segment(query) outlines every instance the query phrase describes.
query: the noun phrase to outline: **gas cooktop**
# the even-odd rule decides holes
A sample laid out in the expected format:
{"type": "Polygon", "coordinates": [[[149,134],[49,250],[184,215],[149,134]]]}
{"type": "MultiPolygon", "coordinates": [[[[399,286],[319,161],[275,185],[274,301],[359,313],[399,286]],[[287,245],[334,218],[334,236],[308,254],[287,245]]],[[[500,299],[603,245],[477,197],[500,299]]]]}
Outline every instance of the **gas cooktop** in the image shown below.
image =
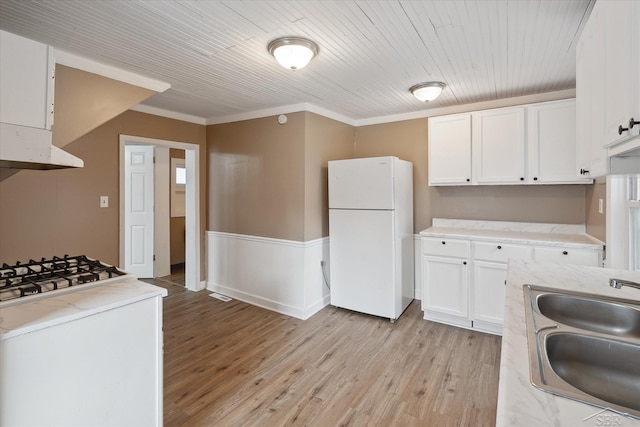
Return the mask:
{"type": "Polygon", "coordinates": [[[98,284],[103,284],[105,280],[112,279],[129,275],[115,267],[90,258],[84,255],[74,256],[65,255],[61,257],[54,256],[51,260],[43,258],[39,261],[31,260],[26,263],[17,262],[14,266],[3,263],[0,269],[0,305],[8,301],[21,302],[30,300],[37,296],[67,290],[70,291],[98,284]]]}

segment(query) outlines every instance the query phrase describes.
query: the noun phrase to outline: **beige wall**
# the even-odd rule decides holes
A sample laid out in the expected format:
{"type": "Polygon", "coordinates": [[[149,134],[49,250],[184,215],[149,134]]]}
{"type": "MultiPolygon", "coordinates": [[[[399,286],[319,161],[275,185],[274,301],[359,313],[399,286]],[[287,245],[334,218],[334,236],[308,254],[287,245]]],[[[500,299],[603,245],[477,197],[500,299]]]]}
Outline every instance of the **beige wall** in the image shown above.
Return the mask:
{"type": "Polygon", "coordinates": [[[355,127],[311,113],[306,113],[305,142],[305,200],[304,241],[309,241],[329,235],[328,220],[328,160],[351,158],[354,154],[354,145],[355,127]]]}
{"type": "Polygon", "coordinates": [[[94,74],[57,64],[55,78],[55,112],[52,133],[53,144],[60,147],[64,146],[115,117],[154,94],[154,91],[125,83],[94,74]]]}
{"type": "Polygon", "coordinates": [[[209,164],[209,219],[208,226],[210,230],[298,241],[308,241],[328,235],[327,180],[327,160],[353,157],[354,127],[308,112],[287,114],[288,120],[285,125],[278,124],[276,116],[252,120],[208,126],[207,133],[209,164]]]}
{"type": "Polygon", "coordinates": [[[594,184],[586,187],[585,203],[586,223],[587,233],[603,242],[606,242],[606,179],[601,178],[596,180],[594,184]],[[599,206],[599,199],[603,199],[603,212],[601,215],[598,210],[599,206]]]}
{"type": "MultiPolygon", "coordinates": [[[[205,232],[206,192],[206,131],[204,126],[192,124],[137,112],[127,111],[65,147],[67,151],[83,159],[85,163],[85,168],[47,171],[21,171],[0,182],[0,261],[5,262],[25,261],[31,258],[65,254],[85,254],[115,265],[119,265],[119,135],[123,134],[199,144],[201,148],[201,233],[205,232]],[[103,195],[109,196],[109,208],[99,208],[99,198],[103,195]]],[[[202,268],[204,271],[204,250],[202,250],[202,268]]]]}
{"type": "Polygon", "coordinates": [[[390,155],[413,162],[414,170],[414,231],[418,232],[430,226],[433,218],[471,219],[505,221],[555,223],[581,224],[585,223],[585,185],[508,186],[428,187],[427,119],[414,120],[357,127],[355,157],[366,157],[390,155]]]}
{"type": "Polygon", "coordinates": [[[304,192],[305,164],[304,160],[305,112],[291,113],[285,126],[278,124],[276,116],[224,124],[207,126],[209,198],[208,230],[300,241],[304,238],[304,192]]]}

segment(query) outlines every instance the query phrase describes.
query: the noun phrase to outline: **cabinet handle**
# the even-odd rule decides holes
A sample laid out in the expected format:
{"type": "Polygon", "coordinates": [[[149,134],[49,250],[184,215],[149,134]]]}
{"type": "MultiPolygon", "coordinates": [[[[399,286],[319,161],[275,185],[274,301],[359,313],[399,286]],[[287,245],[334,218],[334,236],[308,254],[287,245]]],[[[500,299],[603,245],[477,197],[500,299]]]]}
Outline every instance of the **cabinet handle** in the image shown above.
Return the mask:
{"type": "Polygon", "coordinates": [[[533,180],[536,181],[538,180],[538,177],[534,177],[533,180]]]}
{"type": "Polygon", "coordinates": [[[524,181],[524,177],[520,177],[520,180],[523,181],[524,181]]]}
{"type": "Polygon", "coordinates": [[[467,265],[467,262],[465,261],[463,261],[463,265],[467,265]]]}
{"type": "Polygon", "coordinates": [[[563,251],[563,253],[562,251],[563,255],[568,255],[568,251],[563,251]]]}
{"type": "Polygon", "coordinates": [[[442,244],[444,245],[447,243],[444,241],[442,241],[442,244]]]}
{"type": "Polygon", "coordinates": [[[470,179],[468,178],[467,177],[466,182],[470,182],[470,179]]]}
{"type": "Polygon", "coordinates": [[[580,174],[583,175],[589,174],[589,170],[581,168],[580,170],[580,174]]]}
{"type": "Polygon", "coordinates": [[[497,249],[502,249],[502,247],[503,246],[499,245],[498,244],[497,249]]]}
{"type": "Polygon", "coordinates": [[[629,123],[629,129],[632,129],[636,124],[640,124],[640,121],[635,121],[633,117],[631,117],[629,123]]]}
{"type": "Polygon", "coordinates": [[[619,136],[620,134],[621,136],[624,131],[628,131],[630,129],[628,128],[623,128],[622,125],[619,125],[618,132],[619,136]]]}

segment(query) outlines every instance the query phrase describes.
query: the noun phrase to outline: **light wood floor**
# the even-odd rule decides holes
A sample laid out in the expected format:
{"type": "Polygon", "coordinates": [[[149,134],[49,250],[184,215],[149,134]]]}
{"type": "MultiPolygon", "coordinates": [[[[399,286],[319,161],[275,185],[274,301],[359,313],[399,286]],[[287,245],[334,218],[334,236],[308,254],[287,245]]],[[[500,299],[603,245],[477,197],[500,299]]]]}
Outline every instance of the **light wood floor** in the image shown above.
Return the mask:
{"type": "Polygon", "coordinates": [[[298,320],[237,301],[223,302],[210,296],[208,291],[194,293],[165,281],[150,281],[169,290],[164,302],[164,426],[491,426],[495,424],[501,338],[422,320],[419,302],[415,300],[395,324],[383,319],[328,306],[307,321],[298,320]]]}

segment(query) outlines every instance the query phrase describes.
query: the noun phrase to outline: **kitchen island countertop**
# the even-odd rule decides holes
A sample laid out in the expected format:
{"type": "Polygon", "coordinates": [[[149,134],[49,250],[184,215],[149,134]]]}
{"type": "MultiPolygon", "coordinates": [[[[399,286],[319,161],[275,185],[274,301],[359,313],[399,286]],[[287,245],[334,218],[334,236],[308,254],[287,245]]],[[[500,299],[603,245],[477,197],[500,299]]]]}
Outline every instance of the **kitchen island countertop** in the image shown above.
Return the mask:
{"type": "Polygon", "coordinates": [[[630,418],[593,406],[548,393],[535,388],[530,381],[523,285],[529,284],[640,301],[640,290],[626,287],[615,289],[609,286],[608,281],[611,277],[626,279],[640,282],[640,272],[550,263],[541,263],[510,260],[508,268],[504,329],[503,330],[496,426],[596,426],[601,425],[640,426],[640,420],[630,418]]]}
{"type": "Polygon", "coordinates": [[[122,280],[77,290],[31,301],[26,301],[0,308],[0,341],[85,317],[150,298],[167,295],[167,290],[162,288],[139,281],[135,277],[131,276],[122,280]]]}

